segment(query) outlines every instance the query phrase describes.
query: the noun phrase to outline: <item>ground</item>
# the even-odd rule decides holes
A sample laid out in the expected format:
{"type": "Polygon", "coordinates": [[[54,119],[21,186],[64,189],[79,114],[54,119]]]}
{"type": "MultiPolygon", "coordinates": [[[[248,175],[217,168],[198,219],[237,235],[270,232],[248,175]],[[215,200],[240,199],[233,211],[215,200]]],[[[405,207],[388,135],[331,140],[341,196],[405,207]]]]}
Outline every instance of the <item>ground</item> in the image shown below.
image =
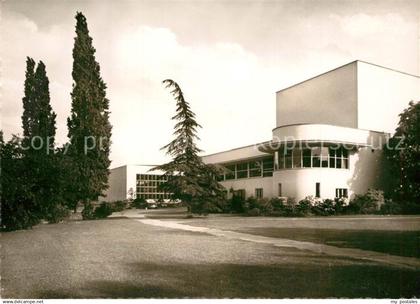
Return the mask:
{"type": "Polygon", "coordinates": [[[135,210],[127,211],[108,219],[91,221],[73,221],[50,225],[39,225],[30,230],[3,233],[1,255],[2,298],[177,298],[181,297],[238,298],[317,298],[334,297],[357,298],[361,297],[392,298],[420,296],[419,217],[371,217],[287,218],[212,216],[185,220],[183,210],[168,210],[146,211],[135,210]]]}

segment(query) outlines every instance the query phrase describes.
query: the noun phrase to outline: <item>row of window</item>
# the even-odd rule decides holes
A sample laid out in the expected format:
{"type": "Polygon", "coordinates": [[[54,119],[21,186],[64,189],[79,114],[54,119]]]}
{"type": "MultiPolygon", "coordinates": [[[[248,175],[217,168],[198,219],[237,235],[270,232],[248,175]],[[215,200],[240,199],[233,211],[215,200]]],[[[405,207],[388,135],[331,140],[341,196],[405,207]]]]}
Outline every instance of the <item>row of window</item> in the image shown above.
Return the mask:
{"type": "Polygon", "coordinates": [[[166,193],[137,193],[137,198],[148,199],[170,199],[171,197],[171,195],[166,193]]]}
{"type": "Polygon", "coordinates": [[[137,180],[150,181],[165,181],[167,180],[165,176],[164,175],[152,174],[137,174],[136,177],[137,180]]]}
{"type": "Polygon", "coordinates": [[[349,165],[348,155],[348,151],[342,147],[338,148],[318,147],[311,148],[301,149],[297,148],[293,149],[288,149],[279,151],[279,169],[290,168],[321,168],[319,167],[331,168],[348,169],[349,165]]]}
{"type": "MultiPolygon", "coordinates": [[[[336,188],[335,193],[335,197],[340,198],[344,197],[347,198],[348,196],[348,189],[344,188],[336,188]]],[[[263,188],[255,188],[255,191],[254,196],[259,199],[264,197],[264,193],[263,188]]],[[[241,199],[245,199],[246,195],[245,196],[245,191],[244,189],[234,190],[234,196],[237,196],[241,198],[241,199]]],[[[321,184],[317,182],[315,185],[315,197],[321,197],[321,184]]],[[[280,182],[278,185],[278,196],[281,197],[283,196],[282,189],[282,185],[280,182]]]]}
{"type": "Polygon", "coordinates": [[[225,165],[227,172],[224,174],[218,177],[218,181],[237,179],[253,177],[268,177],[273,175],[274,166],[274,162],[272,156],[264,158],[256,159],[251,161],[225,165]]]}
{"type": "Polygon", "coordinates": [[[166,193],[158,189],[159,185],[167,181],[166,177],[162,175],[152,174],[137,174],[136,178],[137,180],[136,197],[146,199],[169,199],[171,195],[170,193],[166,193]]]}

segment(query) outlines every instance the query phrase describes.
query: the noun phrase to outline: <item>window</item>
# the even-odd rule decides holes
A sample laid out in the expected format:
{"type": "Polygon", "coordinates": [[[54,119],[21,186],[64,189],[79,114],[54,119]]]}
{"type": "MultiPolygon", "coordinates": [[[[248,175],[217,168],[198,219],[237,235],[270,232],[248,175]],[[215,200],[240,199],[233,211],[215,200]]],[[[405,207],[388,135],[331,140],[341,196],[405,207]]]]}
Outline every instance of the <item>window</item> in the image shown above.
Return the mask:
{"type": "Polygon", "coordinates": [[[227,165],[226,167],[227,171],[225,177],[226,181],[227,180],[235,179],[235,165],[227,165]]]}
{"type": "Polygon", "coordinates": [[[236,165],[236,178],[240,179],[241,178],[247,178],[248,176],[248,163],[241,163],[236,165]]]}
{"type": "Polygon", "coordinates": [[[336,188],[336,197],[339,198],[345,197],[346,199],[348,196],[348,189],[344,188],[336,188]]]}
{"type": "Polygon", "coordinates": [[[311,166],[311,149],[303,149],[302,153],[303,157],[303,167],[308,168],[312,167],[311,166]]]}
{"type": "Polygon", "coordinates": [[[263,159],[263,177],[269,177],[273,175],[274,166],[274,162],[273,157],[271,157],[263,159]]]}
{"type": "Polygon", "coordinates": [[[280,182],[278,185],[278,196],[281,197],[282,197],[282,185],[280,182]]]}
{"type": "Polygon", "coordinates": [[[287,149],[286,151],[285,158],[285,168],[292,168],[292,151],[291,149],[287,149]]]}
{"type": "Polygon", "coordinates": [[[301,160],[302,156],[301,153],[302,153],[301,149],[294,149],[292,154],[293,158],[293,168],[298,168],[302,167],[301,163],[302,159],[301,160]]]}
{"type": "Polygon", "coordinates": [[[321,147],[316,147],[312,148],[312,167],[320,167],[321,161],[321,147]]]}
{"type": "Polygon", "coordinates": [[[249,162],[249,171],[250,177],[260,177],[262,174],[262,170],[261,170],[262,165],[261,161],[253,161],[249,162]]]}
{"type": "Polygon", "coordinates": [[[320,193],[321,188],[320,190],[320,184],[318,181],[316,184],[316,189],[315,193],[316,191],[315,197],[320,198],[321,194],[320,193]]]}
{"type": "Polygon", "coordinates": [[[255,197],[258,199],[263,198],[263,188],[256,188],[255,191],[255,197]]]}
{"type": "Polygon", "coordinates": [[[281,149],[278,151],[279,163],[279,169],[283,169],[285,164],[284,163],[284,155],[285,157],[283,149],[281,149]]]}
{"type": "Polygon", "coordinates": [[[246,194],[244,189],[238,189],[240,190],[235,190],[233,195],[240,198],[240,199],[244,200],[246,197],[245,198],[246,194]]]}

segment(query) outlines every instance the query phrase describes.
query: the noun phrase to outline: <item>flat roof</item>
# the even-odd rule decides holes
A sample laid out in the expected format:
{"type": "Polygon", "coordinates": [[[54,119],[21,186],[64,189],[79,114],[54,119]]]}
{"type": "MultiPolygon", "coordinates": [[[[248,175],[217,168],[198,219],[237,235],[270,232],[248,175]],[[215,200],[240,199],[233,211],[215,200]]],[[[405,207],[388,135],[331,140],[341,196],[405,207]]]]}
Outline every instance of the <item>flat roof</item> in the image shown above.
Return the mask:
{"type": "Polygon", "coordinates": [[[361,60],[355,60],[350,62],[322,73],[316,75],[294,84],[280,90],[276,91],[276,93],[289,89],[293,87],[301,84],[319,77],[331,72],[342,68],[346,66],[360,62],[366,64],[367,64],[378,67],[384,69],[403,74],[413,77],[420,78],[420,76],[401,71],[376,64],[361,60]]]}

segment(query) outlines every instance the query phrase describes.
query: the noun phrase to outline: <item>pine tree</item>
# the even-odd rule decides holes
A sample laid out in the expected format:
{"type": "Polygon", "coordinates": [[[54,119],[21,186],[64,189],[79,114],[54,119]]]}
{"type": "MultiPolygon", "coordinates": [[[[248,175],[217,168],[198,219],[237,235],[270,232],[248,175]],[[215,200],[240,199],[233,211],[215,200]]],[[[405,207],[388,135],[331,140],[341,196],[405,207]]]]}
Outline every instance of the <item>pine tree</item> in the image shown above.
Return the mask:
{"type": "Polygon", "coordinates": [[[85,205],[98,198],[107,187],[110,161],[109,156],[110,148],[111,126],[109,122],[109,101],[106,97],[106,85],[100,75],[100,68],[95,59],[95,49],[92,44],[92,39],[89,34],[86,18],[79,11],[76,15],[76,34],[73,52],[73,89],[71,95],[72,101],[71,116],[68,120],[68,136],[70,140],[68,155],[74,168],[68,191],[74,193],[73,202],[74,209],[78,201],[82,201],[85,205]]]}
{"type": "Polygon", "coordinates": [[[173,158],[170,162],[153,168],[153,170],[162,170],[168,181],[162,185],[162,189],[167,192],[172,193],[173,198],[182,200],[188,206],[188,212],[205,213],[213,208],[218,206],[223,200],[223,192],[224,188],[216,181],[216,175],[220,173],[216,167],[204,164],[198,153],[202,152],[195,143],[195,140],[199,140],[196,129],[202,127],[195,121],[195,114],[191,111],[189,103],[185,99],[182,91],[177,83],[172,80],[168,79],[163,81],[167,88],[173,87],[172,93],[176,101],[176,115],[171,118],[177,122],[174,128],[175,139],[161,149],[166,149],[166,153],[173,158]]]}

